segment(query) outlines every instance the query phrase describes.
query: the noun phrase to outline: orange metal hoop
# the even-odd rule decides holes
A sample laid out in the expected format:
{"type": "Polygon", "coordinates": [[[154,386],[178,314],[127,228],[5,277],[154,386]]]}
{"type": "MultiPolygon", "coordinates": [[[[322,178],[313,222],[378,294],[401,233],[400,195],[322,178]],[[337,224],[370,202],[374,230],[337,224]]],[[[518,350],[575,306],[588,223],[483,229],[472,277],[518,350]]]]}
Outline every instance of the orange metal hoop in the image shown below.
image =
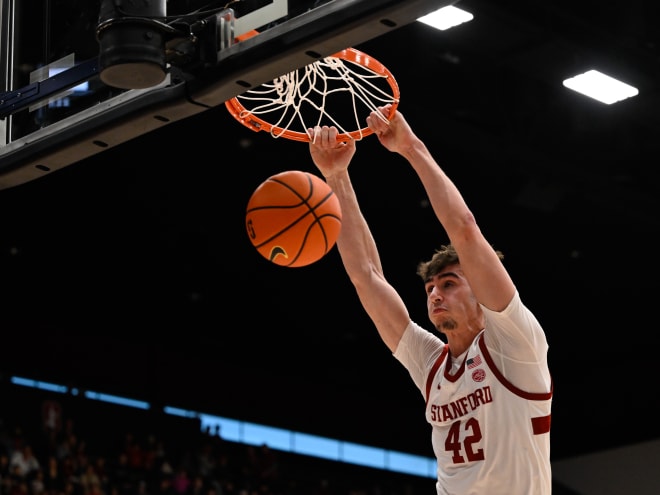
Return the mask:
{"type": "MultiPolygon", "coordinates": [[[[225,102],[226,108],[236,120],[253,131],[268,131],[274,138],[282,137],[292,140],[307,142],[311,141],[305,129],[319,125],[336,125],[340,132],[337,140],[344,141],[350,139],[359,140],[373,133],[367,125],[360,126],[356,106],[360,105],[370,111],[375,110],[382,105],[391,104],[391,117],[398,106],[400,95],[398,84],[390,71],[381,63],[372,57],[354,48],[347,48],[335,54],[276,79],[272,83],[248,91],[225,102]],[[354,130],[344,129],[324,106],[330,93],[350,93],[351,103],[351,111],[355,112],[354,130]],[[385,86],[392,94],[385,94],[371,90],[372,85],[368,78],[375,78],[386,81],[385,86]],[[304,102],[316,112],[314,123],[307,122],[300,112],[304,102]],[[331,89],[326,78],[317,76],[321,71],[322,63],[324,71],[332,73],[330,78],[344,86],[340,89],[331,89]],[[363,77],[347,68],[348,64],[358,67],[367,75],[363,77]],[[289,127],[295,122],[303,126],[303,130],[293,130],[289,127]],[[315,103],[308,99],[312,96],[322,99],[322,103],[315,103]],[[350,74],[340,74],[339,69],[350,74]],[[248,104],[253,105],[251,109],[245,108],[248,104]],[[303,81],[308,87],[302,89],[303,81]],[[265,120],[267,113],[271,121],[265,120]],[[363,78],[367,84],[361,84],[363,78]]],[[[347,108],[340,108],[344,113],[347,108]]]]}

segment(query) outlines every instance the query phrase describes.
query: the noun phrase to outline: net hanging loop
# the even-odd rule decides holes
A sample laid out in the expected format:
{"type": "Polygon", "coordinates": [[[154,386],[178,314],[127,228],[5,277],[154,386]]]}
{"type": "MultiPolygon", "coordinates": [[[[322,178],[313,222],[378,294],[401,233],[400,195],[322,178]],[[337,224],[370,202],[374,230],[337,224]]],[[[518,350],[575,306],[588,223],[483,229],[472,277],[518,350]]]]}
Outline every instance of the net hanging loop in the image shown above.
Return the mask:
{"type": "Polygon", "coordinates": [[[348,48],[283,75],[228,100],[224,105],[236,120],[252,130],[269,132],[273,138],[283,138],[305,142],[311,141],[306,129],[324,125],[336,126],[339,132],[337,139],[344,142],[349,139],[360,140],[373,132],[366,124],[366,117],[380,106],[392,104],[391,116],[398,105],[400,96],[397,80],[386,67],[375,59],[354,48],[348,48]]]}

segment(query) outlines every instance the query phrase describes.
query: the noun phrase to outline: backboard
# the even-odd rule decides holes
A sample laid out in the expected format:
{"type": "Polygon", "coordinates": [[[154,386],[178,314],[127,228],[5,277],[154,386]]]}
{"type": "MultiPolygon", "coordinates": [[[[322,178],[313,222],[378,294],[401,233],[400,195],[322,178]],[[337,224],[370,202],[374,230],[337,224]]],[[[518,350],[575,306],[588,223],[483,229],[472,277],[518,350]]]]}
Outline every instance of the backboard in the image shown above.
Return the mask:
{"type": "Polygon", "coordinates": [[[255,86],[337,52],[395,30],[436,9],[455,3],[450,0],[332,0],[328,1],[278,0],[253,0],[223,4],[193,0],[164,0],[143,3],[114,0],[47,0],[36,5],[18,0],[0,0],[0,190],[39,178],[143,134],[217,106],[255,86]],[[242,34],[255,30],[259,34],[238,41],[242,34]]]}

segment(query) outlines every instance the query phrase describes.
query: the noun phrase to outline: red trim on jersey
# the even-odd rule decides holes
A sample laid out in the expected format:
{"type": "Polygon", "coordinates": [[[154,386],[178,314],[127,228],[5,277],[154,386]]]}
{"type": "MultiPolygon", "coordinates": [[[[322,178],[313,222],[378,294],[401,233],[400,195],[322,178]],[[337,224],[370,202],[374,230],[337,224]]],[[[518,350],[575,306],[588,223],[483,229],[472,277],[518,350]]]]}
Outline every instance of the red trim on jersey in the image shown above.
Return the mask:
{"type": "Polygon", "coordinates": [[[444,369],[444,376],[448,381],[453,383],[457,381],[463,374],[465,370],[466,361],[467,357],[467,353],[465,356],[462,363],[457,370],[455,374],[452,374],[451,371],[453,367],[451,354],[449,354],[447,359],[447,363],[444,369]]]}
{"type": "Polygon", "coordinates": [[[550,431],[551,423],[551,415],[547,415],[547,416],[531,418],[532,428],[535,435],[548,433],[550,431]]]}
{"type": "MultiPolygon", "coordinates": [[[[496,366],[485,344],[483,332],[479,337],[478,344],[490,369],[504,386],[513,393],[527,400],[547,400],[552,397],[554,385],[551,380],[551,390],[546,393],[533,393],[524,391],[518,388],[508,381],[496,366]]],[[[551,415],[531,418],[532,430],[535,435],[549,433],[551,424],[551,415]]]]}
{"type": "Polygon", "coordinates": [[[538,393],[527,392],[518,388],[510,382],[504,376],[496,366],[485,344],[483,332],[479,337],[478,344],[490,369],[491,369],[501,383],[509,390],[513,393],[523,398],[530,400],[546,400],[551,398],[553,394],[553,385],[552,382],[550,392],[538,393]]]}
{"type": "Polygon", "coordinates": [[[428,403],[430,391],[434,377],[438,369],[448,354],[449,346],[445,345],[439,356],[436,360],[429,372],[426,383],[425,392],[425,402],[428,403]]]}

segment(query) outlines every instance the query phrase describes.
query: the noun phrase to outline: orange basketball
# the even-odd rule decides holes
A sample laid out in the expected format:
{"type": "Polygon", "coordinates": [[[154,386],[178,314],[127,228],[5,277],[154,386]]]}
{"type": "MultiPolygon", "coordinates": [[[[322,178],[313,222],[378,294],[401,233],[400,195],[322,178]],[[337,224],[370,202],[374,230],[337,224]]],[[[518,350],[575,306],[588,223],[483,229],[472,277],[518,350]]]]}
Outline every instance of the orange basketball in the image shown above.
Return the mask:
{"type": "Polygon", "coordinates": [[[250,241],[262,256],[275,264],[287,267],[299,267],[308,265],[317,261],[328,253],[335,244],[341,228],[341,211],[338,199],[328,184],[318,176],[303,171],[289,170],[271,176],[258,186],[248,202],[246,214],[246,227],[250,241]]]}

